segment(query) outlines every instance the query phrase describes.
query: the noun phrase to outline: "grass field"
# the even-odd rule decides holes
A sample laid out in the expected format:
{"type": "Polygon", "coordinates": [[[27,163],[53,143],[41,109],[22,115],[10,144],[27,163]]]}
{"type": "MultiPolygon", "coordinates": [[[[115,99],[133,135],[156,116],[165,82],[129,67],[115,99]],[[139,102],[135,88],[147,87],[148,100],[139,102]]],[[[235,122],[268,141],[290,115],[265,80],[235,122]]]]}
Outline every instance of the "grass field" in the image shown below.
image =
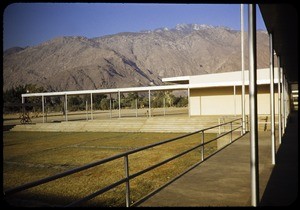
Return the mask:
{"type": "MultiPolygon", "coordinates": [[[[107,133],[85,132],[72,133],[64,132],[3,132],[3,186],[4,190],[14,187],[93,162],[127,151],[157,142],[179,136],[184,134],[174,133],[107,133]]],[[[30,200],[26,205],[41,205],[41,203],[53,206],[65,205],[94,192],[120,179],[125,177],[124,166],[124,160],[121,158],[116,160],[39,186],[16,194],[12,198],[8,200],[12,205],[25,205],[24,202],[20,202],[19,198],[30,200]]],[[[160,186],[180,173],[201,159],[201,154],[200,150],[196,150],[142,175],[137,177],[130,181],[131,199],[134,202],[160,186]]],[[[197,134],[177,141],[158,146],[133,154],[129,156],[129,173],[132,174],[175,155],[201,142],[201,135],[197,134]]],[[[125,206],[125,185],[123,184],[81,205],[85,206],[125,206]]],[[[205,147],[205,156],[209,155],[217,149],[217,143],[214,141],[205,147]]],[[[206,134],[205,139],[208,140],[216,136],[215,134],[206,134]]]]}

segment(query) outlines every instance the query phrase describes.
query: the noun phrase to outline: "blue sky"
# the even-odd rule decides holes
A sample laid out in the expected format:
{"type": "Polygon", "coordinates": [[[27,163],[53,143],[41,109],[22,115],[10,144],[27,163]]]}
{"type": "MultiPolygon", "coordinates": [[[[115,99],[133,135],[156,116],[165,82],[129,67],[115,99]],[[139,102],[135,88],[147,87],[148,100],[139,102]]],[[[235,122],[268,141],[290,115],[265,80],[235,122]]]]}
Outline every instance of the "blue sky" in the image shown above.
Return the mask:
{"type": "MultiPolygon", "coordinates": [[[[28,46],[33,46],[60,36],[84,36],[88,38],[99,37],[104,35],[113,34],[121,32],[138,32],[142,30],[150,30],[162,27],[172,28],[181,23],[187,23],[206,24],[216,26],[226,26],[240,31],[240,4],[149,4],[115,3],[16,3],[10,5],[4,10],[3,19],[3,46],[4,50],[17,46],[23,47],[28,46]]],[[[260,13],[259,9],[257,9],[257,29],[266,29],[260,13]]],[[[247,5],[244,8],[245,31],[247,28],[247,5]]]]}

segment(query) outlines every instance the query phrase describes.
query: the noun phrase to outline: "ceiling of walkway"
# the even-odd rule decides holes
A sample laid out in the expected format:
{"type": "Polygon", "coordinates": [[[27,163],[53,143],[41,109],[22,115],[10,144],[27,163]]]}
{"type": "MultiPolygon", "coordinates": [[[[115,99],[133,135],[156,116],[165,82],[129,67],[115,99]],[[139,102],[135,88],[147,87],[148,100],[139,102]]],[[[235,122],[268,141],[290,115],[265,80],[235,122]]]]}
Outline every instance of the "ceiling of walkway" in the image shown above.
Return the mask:
{"type": "Polygon", "coordinates": [[[289,82],[292,83],[298,83],[298,13],[297,8],[292,4],[259,4],[259,8],[261,12],[263,18],[268,32],[273,34],[273,44],[275,52],[280,56],[281,60],[281,65],[283,68],[289,82]]]}

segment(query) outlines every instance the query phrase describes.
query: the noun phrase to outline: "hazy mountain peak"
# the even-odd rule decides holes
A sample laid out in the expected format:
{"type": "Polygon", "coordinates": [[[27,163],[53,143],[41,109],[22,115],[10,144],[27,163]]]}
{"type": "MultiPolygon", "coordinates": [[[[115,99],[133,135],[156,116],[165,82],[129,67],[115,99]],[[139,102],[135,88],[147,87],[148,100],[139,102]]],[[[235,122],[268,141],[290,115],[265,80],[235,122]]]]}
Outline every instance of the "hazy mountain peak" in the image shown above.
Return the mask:
{"type": "MultiPolygon", "coordinates": [[[[123,87],[146,86],[152,82],[156,85],[162,84],[161,78],[166,77],[184,76],[231,71],[240,69],[240,37],[238,33],[228,33],[223,30],[229,30],[225,27],[218,27],[202,24],[178,24],[173,28],[163,27],[155,30],[136,33],[122,33],[89,39],[82,36],[69,36],[56,38],[25,50],[21,48],[12,49],[9,54],[3,54],[3,90],[25,84],[36,84],[48,90],[54,90],[58,91],[123,87]]],[[[258,33],[257,38],[258,44],[258,68],[268,67],[268,33],[258,33]]]]}
{"type": "Polygon", "coordinates": [[[143,30],[139,32],[144,33],[151,33],[155,32],[159,33],[167,31],[176,31],[187,32],[187,33],[195,31],[210,29],[217,29],[232,30],[231,28],[222,26],[215,26],[204,24],[195,24],[179,23],[181,24],[176,24],[175,27],[171,28],[165,27],[157,28],[153,30],[143,30]]]}
{"type": "Polygon", "coordinates": [[[195,30],[200,30],[213,28],[215,27],[211,25],[201,24],[187,24],[183,23],[181,24],[177,24],[175,27],[176,30],[182,30],[180,31],[184,30],[188,31],[195,30]]]}

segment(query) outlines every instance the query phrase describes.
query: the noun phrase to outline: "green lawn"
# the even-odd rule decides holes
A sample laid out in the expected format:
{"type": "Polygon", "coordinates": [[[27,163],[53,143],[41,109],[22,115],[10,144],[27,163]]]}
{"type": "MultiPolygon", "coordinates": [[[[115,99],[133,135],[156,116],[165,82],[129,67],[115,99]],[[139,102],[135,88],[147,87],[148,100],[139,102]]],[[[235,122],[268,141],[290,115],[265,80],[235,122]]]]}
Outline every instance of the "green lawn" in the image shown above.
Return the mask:
{"type": "MultiPolygon", "coordinates": [[[[4,190],[14,187],[52,175],[130,150],[164,140],[183,135],[178,133],[111,133],[83,132],[75,133],[63,132],[3,132],[3,184],[4,190]]],[[[124,160],[122,158],[57,180],[16,194],[12,198],[25,198],[29,200],[36,200],[53,205],[64,205],[81,198],[107,185],[124,177],[124,160]]],[[[174,177],[187,168],[201,159],[201,153],[199,149],[192,152],[142,175],[130,181],[131,197],[131,201],[136,201],[174,177]]],[[[201,135],[197,134],[174,142],[152,148],[130,155],[129,156],[129,173],[132,174],[164,160],[201,142],[201,135]]],[[[81,204],[85,206],[125,206],[125,186],[122,185],[95,198],[88,202],[81,204]]],[[[214,142],[208,145],[205,149],[205,156],[216,150],[218,144],[214,142]]],[[[216,136],[215,134],[206,134],[205,140],[209,140],[216,136]]],[[[24,205],[12,199],[10,204],[20,205],[24,205]]]]}

